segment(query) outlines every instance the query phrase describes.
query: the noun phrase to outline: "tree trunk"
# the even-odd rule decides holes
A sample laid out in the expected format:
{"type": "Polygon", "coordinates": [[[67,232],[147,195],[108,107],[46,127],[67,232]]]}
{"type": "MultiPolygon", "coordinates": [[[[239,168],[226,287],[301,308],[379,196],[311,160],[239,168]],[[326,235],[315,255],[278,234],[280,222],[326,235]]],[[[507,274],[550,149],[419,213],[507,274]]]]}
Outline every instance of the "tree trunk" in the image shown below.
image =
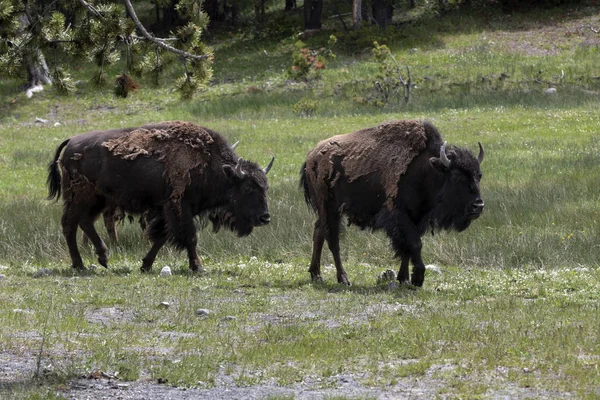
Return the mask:
{"type": "Polygon", "coordinates": [[[296,0],[285,0],[285,11],[290,11],[296,8],[297,7],[296,0]]]}
{"type": "Polygon", "coordinates": [[[354,29],[359,29],[362,21],[362,1],[360,0],[353,0],[352,7],[352,13],[353,25],[354,29]]]}
{"type": "Polygon", "coordinates": [[[388,1],[384,0],[373,0],[372,4],[372,8],[373,18],[375,22],[379,27],[384,28],[392,22],[393,12],[393,7],[388,1]]]}
{"type": "Polygon", "coordinates": [[[304,15],[305,29],[320,29],[322,25],[322,18],[323,0],[305,0],[304,5],[304,15]]]}
{"type": "Polygon", "coordinates": [[[265,6],[266,0],[254,0],[255,22],[256,22],[258,26],[262,27],[265,23],[265,6]]]}
{"type": "Polygon", "coordinates": [[[46,63],[42,52],[38,48],[38,50],[27,54],[25,58],[25,62],[28,75],[28,83],[30,87],[34,86],[48,84],[46,85],[52,84],[52,78],[51,80],[49,69],[46,63]]]}

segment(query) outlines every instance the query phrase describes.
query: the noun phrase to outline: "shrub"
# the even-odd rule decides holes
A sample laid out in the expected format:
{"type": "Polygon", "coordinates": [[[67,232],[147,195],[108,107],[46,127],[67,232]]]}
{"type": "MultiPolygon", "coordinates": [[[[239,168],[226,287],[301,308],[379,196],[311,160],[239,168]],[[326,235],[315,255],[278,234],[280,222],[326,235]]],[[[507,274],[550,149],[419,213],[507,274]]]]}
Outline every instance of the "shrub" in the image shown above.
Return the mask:
{"type": "Polygon", "coordinates": [[[315,114],[318,108],[318,102],[315,100],[303,98],[293,106],[293,110],[295,114],[306,117],[309,117],[315,114]]]}

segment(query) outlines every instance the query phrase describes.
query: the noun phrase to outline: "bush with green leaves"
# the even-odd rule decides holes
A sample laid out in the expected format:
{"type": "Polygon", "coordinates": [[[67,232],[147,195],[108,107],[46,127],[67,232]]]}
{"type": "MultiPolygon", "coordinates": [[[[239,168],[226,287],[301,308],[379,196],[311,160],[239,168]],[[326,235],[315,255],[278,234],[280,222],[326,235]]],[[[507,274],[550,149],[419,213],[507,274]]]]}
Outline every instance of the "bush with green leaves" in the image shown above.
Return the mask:
{"type": "Polygon", "coordinates": [[[304,98],[299,101],[293,106],[293,110],[295,114],[306,117],[309,117],[315,114],[318,108],[318,101],[306,98],[304,98]]]}
{"type": "Polygon", "coordinates": [[[319,79],[321,76],[321,71],[326,68],[328,59],[332,59],[335,58],[335,54],[331,50],[337,41],[337,38],[332,34],[327,42],[328,48],[322,47],[318,49],[312,49],[306,46],[306,44],[300,40],[295,43],[295,50],[292,54],[293,61],[289,74],[294,80],[300,80],[319,79]]]}
{"type": "Polygon", "coordinates": [[[409,101],[411,80],[409,67],[405,65],[406,74],[402,65],[400,65],[386,45],[381,45],[375,40],[372,51],[379,70],[375,77],[373,84],[375,95],[373,101],[374,104],[382,106],[391,103],[398,103],[402,100],[406,103],[409,101]],[[406,81],[403,75],[404,73],[407,77],[406,81]]]}

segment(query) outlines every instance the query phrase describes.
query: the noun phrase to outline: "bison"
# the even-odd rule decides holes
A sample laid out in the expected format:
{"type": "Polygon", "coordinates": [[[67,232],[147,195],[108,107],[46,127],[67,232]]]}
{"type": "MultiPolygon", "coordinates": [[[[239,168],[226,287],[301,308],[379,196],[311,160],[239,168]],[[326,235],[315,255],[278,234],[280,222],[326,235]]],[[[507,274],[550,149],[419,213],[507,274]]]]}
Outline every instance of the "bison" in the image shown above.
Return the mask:
{"type": "Polygon", "coordinates": [[[272,166],[274,157],[264,170],[256,164],[238,157],[220,134],[189,122],[169,121],[140,127],[88,132],[63,141],[57,149],[48,173],[49,200],[63,198],[64,208],[61,224],[74,269],[85,269],[77,245],[77,227],[81,228],[94,245],[100,264],[107,267],[108,259],[107,247],[94,228],[94,221],[102,212],[118,209],[127,214],[143,215],[148,224],[146,232],[153,245],[143,259],[141,271],[150,271],[158,251],[167,242],[187,251],[191,271],[199,271],[202,266],[196,251],[197,240],[194,216],[209,218],[216,230],[223,226],[243,236],[249,235],[254,227],[266,225],[270,220],[267,202],[267,174],[272,166]]]}
{"type": "Polygon", "coordinates": [[[483,213],[484,204],[480,194],[481,164],[484,157],[484,148],[479,142],[479,154],[477,159],[470,150],[452,146],[447,147],[439,132],[430,122],[411,120],[390,122],[348,134],[335,136],[320,142],[309,154],[301,169],[300,185],[307,203],[318,214],[314,227],[312,257],[309,270],[313,281],[321,281],[320,259],[325,239],[334,258],[339,283],[351,285],[340,258],[339,238],[341,217],[346,215],[349,225],[354,224],[363,229],[384,230],[389,238],[396,257],[400,258],[401,264],[397,279],[401,282],[409,282],[409,260],[414,264],[410,283],[416,286],[423,286],[425,267],[421,255],[421,236],[426,232],[440,229],[462,231],[483,213]]]}

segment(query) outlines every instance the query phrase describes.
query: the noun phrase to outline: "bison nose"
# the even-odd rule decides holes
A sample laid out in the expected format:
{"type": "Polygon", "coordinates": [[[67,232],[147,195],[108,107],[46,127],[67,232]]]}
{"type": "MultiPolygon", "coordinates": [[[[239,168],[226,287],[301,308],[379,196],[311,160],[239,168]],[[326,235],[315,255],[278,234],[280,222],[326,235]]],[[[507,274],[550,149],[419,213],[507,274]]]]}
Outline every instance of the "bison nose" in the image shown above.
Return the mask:
{"type": "Polygon", "coordinates": [[[471,206],[472,212],[475,213],[480,214],[482,211],[483,213],[484,205],[484,201],[480,198],[479,198],[473,202],[471,206]]]}
{"type": "Polygon", "coordinates": [[[270,221],[270,215],[268,212],[259,217],[259,221],[264,225],[268,224],[270,221]]]}

